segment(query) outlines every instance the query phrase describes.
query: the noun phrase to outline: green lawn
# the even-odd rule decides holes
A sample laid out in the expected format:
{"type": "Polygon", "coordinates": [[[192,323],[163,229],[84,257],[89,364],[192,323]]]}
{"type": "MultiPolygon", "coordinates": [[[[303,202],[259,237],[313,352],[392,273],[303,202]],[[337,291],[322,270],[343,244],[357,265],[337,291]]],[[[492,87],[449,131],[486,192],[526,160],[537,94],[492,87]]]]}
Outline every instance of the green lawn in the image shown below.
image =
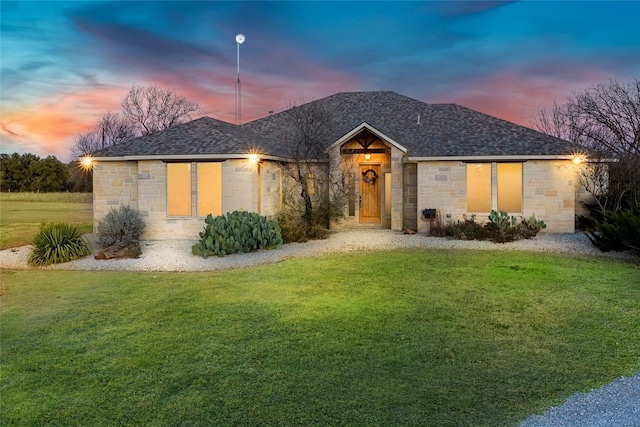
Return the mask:
{"type": "Polygon", "coordinates": [[[61,222],[77,225],[82,233],[90,233],[93,228],[92,193],[0,193],[0,250],[29,244],[33,238],[38,232],[42,223],[61,222]]]}
{"type": "Polygon", "coordinates": [[[0,425],[146,425],[323,426],[327,425],[510,426],[563,401],[570,394],[606,384],[619,375],[634,375],[640,367],[640,267],[629,263],[580,257],[500,251],[406,250],[317,257],[234,271],[196,274],[160,273],[41,271],[2,271],[0,425]]]}

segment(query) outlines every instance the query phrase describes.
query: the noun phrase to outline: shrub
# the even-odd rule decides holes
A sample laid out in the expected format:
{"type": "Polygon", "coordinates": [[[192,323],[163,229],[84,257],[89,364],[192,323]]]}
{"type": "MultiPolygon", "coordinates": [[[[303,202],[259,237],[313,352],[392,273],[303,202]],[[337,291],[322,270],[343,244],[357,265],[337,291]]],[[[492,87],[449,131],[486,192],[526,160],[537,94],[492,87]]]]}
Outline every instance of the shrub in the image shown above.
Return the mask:
{"type": "Polygon", "coordinates": [[[120,242],[131,240],[137,240],[144,230],[145,225],[138,211],[127,205],[123,205],[118,208],[113,208],[107,213],[103,219],[98,222],[96,231],[100,242],[103,247],[107,247],[120,242]]]}
{"type": "Polygon", "coordinates": [[[310,240],[325,239],[329,236],[329,232],[327,228],[317,223],[303,219],[296,211],[290,210],[281,210],[276,216],[275,218],[280,226],[283,242],[288,243],[302,243],[310,240]]]}
{"type": "Polygon", "coordinates": [[[527,219],[522,219],[520,223],[517,222],[517,218],[503,211],[499,212],[492,210],[488,218],[490,221],[483,225],[476,222],[474,214],[469,218],[465,217],[463,221],[459,221],[455,223],[447,225],[445,228],[447,235],[460,240],[490,240],[496,243],[501,243],[513,241],[521,239],[529,239],[536,236],[540,230],[546,228],[544,221],[538,219],[533,215],[527,219]]]}
{"type": "Polygon", "coordinates": [[[525,239],[529,239],[535,237],[541,229],[547,228],[543,220],[536,219],[535,214],[525,220],[524,217],[521,222],[518,226],[519,235],[525,239]]]}
{"type": "Polygon", "coordinates": [[[587,232],[587,236],[592,243],[602,251],[613,251],[632,249],[640,252],[640,205],[630,209],[622,210],[614,213],[608,211],[602,212],[602,218],[593,221],[594,229],[587,232]]]}
{"type": "Polygon", "coordinates": [[[224,215],[214,217],[210,214],[206,217],[204,230],[199,233],[200,241],[192,247],[192,253],[206,258],[212,255],[222,256],[233,253],[245,253],[264,248],[281,246],[283,242],[280,228],[277,221],[272,221],[256,213],[251,213],[243,211],[235,211],[224,215]]]}
{"type": "Polygon", "coordinates": [[[492,210],[488,218],[489,222],[484,226],[488,229],[491,240],[497,243],[501,243],[513,241],[518,239],[517,220],[514,216],[509,216],[509,213],[503,211],[499,212],[492,210]]]}
{"type": "Polygon", "coordinates": [[[452,223],[445,226],[445,231],[446,235],[458,240],[483,240],[487,239],[487,231],[482,224],[477,223],[475,219],[475,215],[471,215],[469,218],[465,216],[463,221],[457,221],[456,223],[452,223]]]}
{"type": "Polygon", "coordinates": [[[90,252],[86,241],[80,233],[78,227],[63,223],[53,223],[55,224],[45,225],[32,241],[33,249],[28,260],[29,264],[36,266],[41,266],[66,262],[81,258],[89,254],[90,252]]]}

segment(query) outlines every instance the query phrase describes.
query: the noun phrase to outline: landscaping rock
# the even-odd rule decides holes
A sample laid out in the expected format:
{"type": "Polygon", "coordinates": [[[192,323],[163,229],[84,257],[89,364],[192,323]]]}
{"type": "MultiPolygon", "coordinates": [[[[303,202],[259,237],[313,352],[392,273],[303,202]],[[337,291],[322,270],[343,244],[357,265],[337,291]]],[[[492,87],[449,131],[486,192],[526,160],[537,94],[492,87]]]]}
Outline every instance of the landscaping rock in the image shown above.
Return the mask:
{"type": "Polygon", "coordinates": [[[97,260],[122,259],[125,258],[137,258],[141,253],[139,241],[135,240],[130,240],[128,241],[120,242],[112,245],[97,253],[94,258],[97,260]]]}

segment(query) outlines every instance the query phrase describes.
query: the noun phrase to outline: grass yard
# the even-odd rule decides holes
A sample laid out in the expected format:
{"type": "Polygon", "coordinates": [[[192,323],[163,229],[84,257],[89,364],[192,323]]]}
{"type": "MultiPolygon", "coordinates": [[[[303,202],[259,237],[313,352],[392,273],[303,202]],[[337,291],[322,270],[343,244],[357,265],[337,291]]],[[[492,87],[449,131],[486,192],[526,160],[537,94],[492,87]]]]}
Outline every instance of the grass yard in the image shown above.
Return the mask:
{"type": "Polygon", "coordinates": [[[640,267],[617,261],[535,253],[439,250],[406,250],[329,256],[285,261],[277,264],[227,272],[178,274],[166,273],[31,271],[2,272],[0,425],[130,425],[163,426],[171,425],[314,426],[329,425],[510,426],[563,401],[567,396],[606,384],[618,376],[635,374],[640,367],[640,267]]]}
{"type": "Polygon", "coordinates": [[[22,246],[30,243],[35,235],[39,232],[42,223],[61,222],[77,225],[83,234],[92,232],[93,226],[92,193],[0,193],[0,250],[22,246]]]}

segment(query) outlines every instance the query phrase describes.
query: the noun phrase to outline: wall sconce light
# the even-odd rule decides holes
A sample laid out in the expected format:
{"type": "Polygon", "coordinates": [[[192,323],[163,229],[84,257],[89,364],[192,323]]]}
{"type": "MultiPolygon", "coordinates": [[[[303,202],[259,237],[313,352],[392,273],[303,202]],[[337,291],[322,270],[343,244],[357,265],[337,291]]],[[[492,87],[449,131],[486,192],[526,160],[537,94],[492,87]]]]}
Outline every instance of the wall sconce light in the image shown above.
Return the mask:
{"type": "Polygon", "coordinates": [[[87,155],[80,158],[79,157],[80,166],[84,171],[88,171],[91,170],[94,164],[93,158],[91,156],[87,155]]]}
{"type": "Polygon", "coordinates": [[[369,153],[365,153],[364,158],[365,156],[365,160],[369,161],[371,158],[371,154],[369,153]]]}
{"type": "Polygon", "coordinates": [[[253,165],[257,164],[259,162],[260,158],[259,154],[253,153],[251,154],[249,154],[248,159],[249,163],[253,165]]]}

